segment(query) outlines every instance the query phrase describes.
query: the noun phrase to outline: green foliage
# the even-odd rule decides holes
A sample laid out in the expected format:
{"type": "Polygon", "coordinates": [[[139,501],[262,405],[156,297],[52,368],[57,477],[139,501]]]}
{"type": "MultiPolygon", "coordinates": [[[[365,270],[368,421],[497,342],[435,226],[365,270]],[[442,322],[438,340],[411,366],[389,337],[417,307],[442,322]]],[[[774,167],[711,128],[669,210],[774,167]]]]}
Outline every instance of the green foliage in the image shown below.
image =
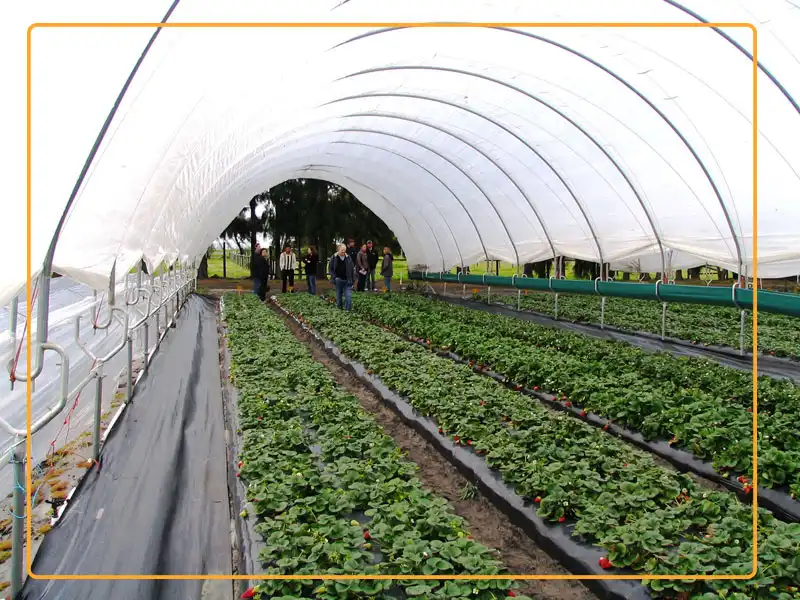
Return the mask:
{"type": "MultiPolygon", "coordinates": [[[[723,307],[676,303],[668,305],[666,324],[666,336],[686,340],[699,345],[715,345],[739,348],[740,313],[737,309],[723,307]]],[[[662,305],[658,302],[623,298],[607,298],[604,319],[606,324],[628,331],[661,334],[662,305]]],[[[761,352],[800,360],[800,319],[784,315],[760,312],[758,316],[758,343],[761,352]]],[[[558,315],[560,319],[576,322],[599,323],[601,298],[571,294],[558,294],[558,315]]],[[[520,308],[552,316],[554,312],[554,294],[547,292],[527,292],[520,297],[520,308]]],[[[745,326],[745,348],[752,352],[752,313],[748,311],[745,326]]],[[[517,308],[517,296],[492,294],[492,301],[517,308]]],[[[476,293],[475,300],[486,301],[485,296],[476,293]]]]}
{"type": "MultiPolygon", "coordinates": [[[[606,550],[613,565],[651,574],[748,574],[752,564],[752,511],[731,493],[713,491],[694,483],[691,478],[657,465],[651,456],[567,414],[554,412],[488,378],[474,373],[471,368],[441,357],[378,326],[358,321],[359,315],[340,311],[316,298],[294,295],[279,298],[281,303],[334,342],[348,355],[368,366],[387,386],[404,395],[419,413],[435,420],[444,435],[480,454],[522,496],[538,507],[538,514],[554,524],[563,523],[577,536],[606,550]]],[[[763,509],[759,510],[759,576],[753,581],[658,580],[647,583],[656,597],[670,598],[683,591],[690,598],[775,598],[773,586],[785,591],[787,599],[800,597],[792,588],[800,583],[800,525],[783,523],[763,509]]],[[[437,346],[453,347],[469,334],[444,317],[448,311],[431,303],[430,314],[442,324],[438,335],[459,331],[448,340],[432,335],[429,339],[437,346]]],[[[353,301],[359,311],[368,303],[401,308],[400,300],[360,296],[353,301]]],[[[471,325],[473,343],[478,346],[493,329],[471,325]]],[[[563,348],[580,354],[571,337],[560,342],[563,348]]],[[[538,357],[529,355],[523,363],[534,364],[538,357]]],[[[412,313],[404,313],[404,319],[415,318],[412,313]]],[[[492,343],[484,351],[497,347],[492,343]]]]}
{"type": "Polygon", "coordinates": [[[267,574],[376,574],[398,576],[391,580],[325,580],[264,581],[257,588],[257,598],[390,599],[397,593],[430,598],[457,598],[498,599],[517,586],[508,580],[420,581],[401,579],[405,575],[497,575],[507,573],[493,551],[471,539],[466,522],[455,514],[445,500],[425,490],[415,475],[417,468],[361,407],[357,399],[338,388],[330,374],[288,330],[280,318],[259,302],[254,295],[226,295],[224,315],[228,326],[228,343],[232,356],[231,379],[239,391],[239,406],[243,445],[240,475],[247,488],[248,507],[243,512],[258,519],[256,530],[266,542],[260,556],[267,574]]]}
{"type": "MultiPolygon", "coordinates": [[[[518,383],[566,398],[574,405],[641,432],[646,438],[667,440],[703,459],[711,460],[720,472],[741,473],[752,477],[752,375],[699,358],[678,358],[668,354],[646,352],[623,342],[607,341],[500,315],[495,315],[417,296],[397,294],[389,298],[355,297],[354,310],[405,335],[429,339],[436,347],[445,346],[465,358],[484,365],[518,383]]],[[[789,381],[759,378],[759,484],[769,487],[788,486],[791,493],[800,494],[800,440],[797,436],[796,418],[800,410],[800,388],[789,381]]]]}

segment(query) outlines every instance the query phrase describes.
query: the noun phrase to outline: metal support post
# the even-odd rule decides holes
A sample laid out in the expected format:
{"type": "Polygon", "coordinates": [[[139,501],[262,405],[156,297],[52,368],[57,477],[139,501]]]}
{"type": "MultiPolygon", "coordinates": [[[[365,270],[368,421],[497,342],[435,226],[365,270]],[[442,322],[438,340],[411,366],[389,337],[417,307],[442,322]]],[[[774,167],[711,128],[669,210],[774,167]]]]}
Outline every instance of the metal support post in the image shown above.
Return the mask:
{"type": "Polygon", "coordinates": [[[95,399],[94,412],[93,435],[93,459],[99,463],[101,436],[102,401],[103,381],[104,377],[101,366],[98,372],[95,384],[95,399]]]}
{"type": "Polygon", "coordinates": [[[554,295],[554,320],[558,320],[558,295],[557,291],[554,295]]]}
{"type": "Polygon", "coordinates": [[[604,329],[604,324],[605,326],[604,319],[605,315],[606,297],[602,295],[601,300],[601,307],[600,324],[601,330],[604,329]]]}
{"type": "Polygon", "coordinates": [[[489,286],[487,286],[487,304],[491,304],[491,287],[489,286]]]}
{"type": "Polygon", "coordinates": [[[26,449],[24,441],[19,441],[13,449],[11,460],[13,467],[15,482],[13,497],[12,549],[11,580],[11,599],[17,598],[22,589],[24,580],[23,573],[23,551],[25,524],[25,471],[26,449]]]}
{"type": "Polygon", "coordinates": [[[446,296],[447,294],[447,282],[445,281],[443,285],[443,295],[446,296]]]}
{"type": "Polygon", "coordinates": [[[663,301],[662,306],[662,313],[661,336],[661,340],[664,341],[665,339],[666,323],[667,307],[667,303],[663,301]]]}
{"type": "MultiPolygon", "coordinates": [[[[744,336],[746,316],[746,311],[742,309],[740,317],[740,331],[739,335],[740,355],[744,356],[745,352],[744,341],[744,336]]],[[[754,353],[757,350],[754,348],[754,353]]]]}
{"type": "Polygon", "coordinates": [[[521,291],[519,288],[517,291],[517,311],[519,312],[521,309],[521,291]]]}
{"type": "Polygon", "coordinates": [[[133,378],[132,374],[133,356],[133,339],[130,333],[127,337],[127,363],[126,402],[130,402],[132,397],[133,389],[133,378]]]}

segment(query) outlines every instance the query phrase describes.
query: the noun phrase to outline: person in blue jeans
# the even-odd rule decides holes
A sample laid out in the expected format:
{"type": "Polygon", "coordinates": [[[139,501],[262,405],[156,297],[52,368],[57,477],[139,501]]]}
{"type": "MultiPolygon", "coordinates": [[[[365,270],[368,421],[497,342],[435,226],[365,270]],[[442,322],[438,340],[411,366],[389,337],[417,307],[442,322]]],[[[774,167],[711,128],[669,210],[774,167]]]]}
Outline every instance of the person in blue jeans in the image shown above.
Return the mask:
{"type": "Polygon", "coordinates": [[[337,252],[331,257],[329,265],[329,274],[336,290],[336,300],[338,308],[350,311],[352,307],[352,294],[355,277],[355,266],[347,251],[345,244],[339,244],[337,247],[337,252]],[[344,298],[344,307],[343,304],[343,296],[344,298]]]}
{"type": "Polygon", "coordinates": [[[391,282],[393,275],[393,256],[389,247],[384,247],[383,252],[383,257],[380,274],[383,275],[386,292],[391,292],[391,282]]]}
{"type": "Polygon", "coordinates": [[[307,283],[308,293],[314,295],[316,294],[316,278],[319,259],[316,248],[314,246],[310,246],[308,252],[303,260],[305,269],[307,283]]]}

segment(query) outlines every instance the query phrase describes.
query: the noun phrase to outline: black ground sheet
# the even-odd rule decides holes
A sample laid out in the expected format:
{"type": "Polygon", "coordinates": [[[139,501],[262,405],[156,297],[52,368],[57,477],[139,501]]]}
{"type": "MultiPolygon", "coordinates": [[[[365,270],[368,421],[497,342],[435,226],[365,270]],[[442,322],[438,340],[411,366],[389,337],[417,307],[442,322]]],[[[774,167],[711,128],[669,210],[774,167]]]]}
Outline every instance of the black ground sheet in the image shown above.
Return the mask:
{"type": "MultiPolygon", "coordinates": [[[[31,569],[37,574],[80,575],[85,574],[180,575],[232,574],[231,531],[216,314],[214,302],[192,294],[179,315],[176,328],[168,333],[146,376],[138,383],[134,397],[103,446],[100,469],[95,468],[86,475],[59,522],[44,540],[31,569]]],[[[19,598],[27,600],[201,600],[231,600],[234,596],[231,580],[77,580],[37,580],[29,578],[19,598]]]]}

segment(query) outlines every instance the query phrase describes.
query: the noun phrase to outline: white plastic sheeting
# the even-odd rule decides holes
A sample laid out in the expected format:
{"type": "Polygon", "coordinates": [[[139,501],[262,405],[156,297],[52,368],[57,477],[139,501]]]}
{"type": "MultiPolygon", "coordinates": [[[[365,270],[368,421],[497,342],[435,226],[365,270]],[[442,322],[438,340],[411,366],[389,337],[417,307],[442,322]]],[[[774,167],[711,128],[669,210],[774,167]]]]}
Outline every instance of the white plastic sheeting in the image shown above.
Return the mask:
{"type": "MultiPolygon", "coordinates": [[[[372,26],[324,28],[164,28],[122,102],[66,222],[56,251],[55,268],[88,285],[104,289],[114,264],[124,273],[142,257],[150,264],[199,256],[251,197],[290,177],[314,177],[345,185],[394,230],[411,263],[438,270],[487,258],[522,263],[559,255],[608,262],[621,269],[637,264],[661,271],[663,255],[673,269],[707,263],[753,274],[753,62],[711,28],[538,27],[393,29],[372,26]]],[[[46,29],[33,30],[32,143],[33,266],[40,264],[94,138],[153,29],[46,29]]],[[[800,8],[787,0],[682,0],[680,4],[712,22],[749,22],[758,27],[758,57],[785,89],[785,94],[762,71],[758,75],[759,174],[758,255],[761,278],[800,273],[800,114],[787,95],[800,100],[800,8]]],[[[668,0],[454,1],[321,0],[302,2],[181,0],[169,22],[335,21],[340,23],[419,22],[699,22],[668,0]]],[[[170,2],[153,0],[133,3],[85,3],[84,15],[52,13],[54,2],[33,3],[16,23],[38,20],[160,21],[170,2]]],[[[0,238],[6,256],[20,256],[0,281],[0,304],[24,286],[23,232],[0,238]]],[[[749,52],[754,48],[751,29],[727,27],[722,30],[749,52]]],[[[16,221],[25,181],[16,175],[12,188],[16,221]]]]}

